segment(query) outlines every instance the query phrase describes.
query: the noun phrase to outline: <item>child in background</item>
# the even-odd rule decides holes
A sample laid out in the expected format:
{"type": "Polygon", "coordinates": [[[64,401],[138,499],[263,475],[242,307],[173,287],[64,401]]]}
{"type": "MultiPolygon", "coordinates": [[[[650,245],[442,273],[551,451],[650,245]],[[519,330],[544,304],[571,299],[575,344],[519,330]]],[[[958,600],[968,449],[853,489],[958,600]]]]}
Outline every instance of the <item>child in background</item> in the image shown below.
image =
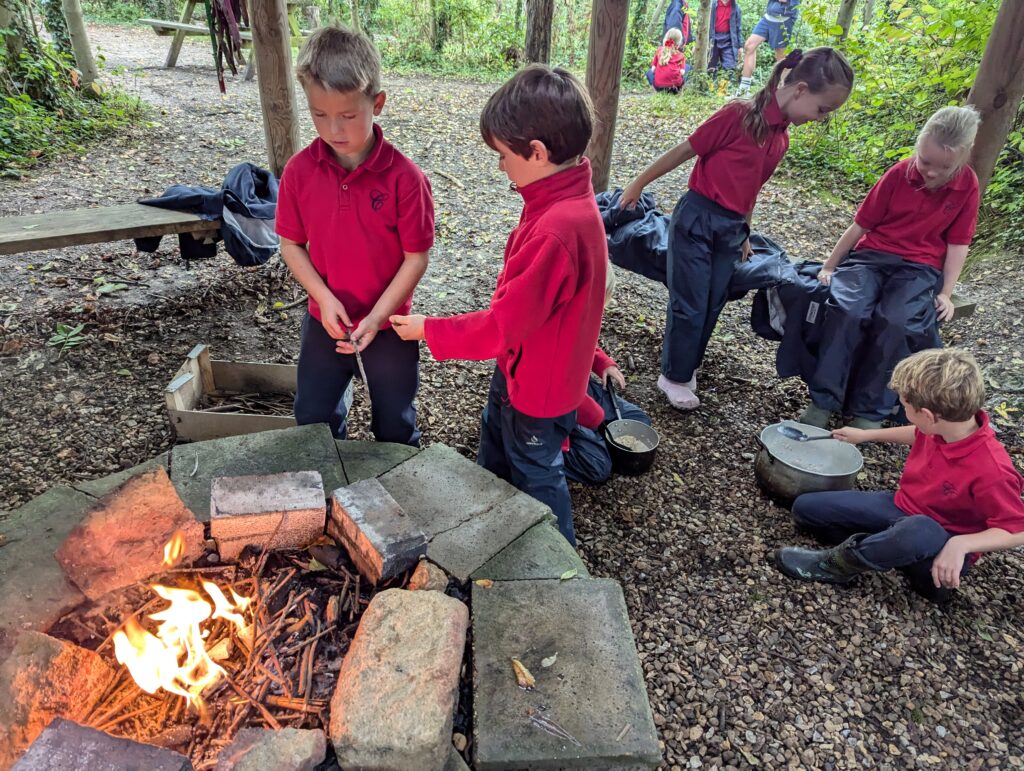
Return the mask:
{"type": "Polygon", "coordinates": [[[750,221],[757,196],[788,149],[788,126],[823,120],[846,101],[853,85],[853,71],[840,52],[826,47],[794,52],[777,64],[767,85],[750,101],[733,101],[714,114],[687,139],[661,157],[626,187],[621,198],[622,208],[634,207],[645,186],[692,158],[698,158],[689,179],[689,189],[680,199],[671,218],[668,243],[667,282],[670,295],[659,385],[673,407],[689,411],[698,407],[696,373],[727,296],[728,286],[738,260],[748,258],[750,221]]]}
{"type": "Polygon", "coordinates": [[[906,571],[914,589],[932,600],[943,601],[981,553],[1005,550],[1024,545],[1024,481],[990,427],[987,414],[981,410],[985,398],[983,376],[973,355],[954,348],[921,351],[897,364],[890,385],[898,393],[911,425],[887,429],[863,430],[848,427],[833,431],[833,437],[850,443],[885,442],[912,445],[896,493],[852,491],[808,493],[797,498],[792,508],[794,523],[837,547],[820,551],[787,546],[774,554],[779,570],[798,580],[846,584],[865,572],[898,569],[906,571]]]}
{"type": "Polygon", "coordinates": [[[418,345],[401,340],[388,324],[390,314],[409,312],[414,288],[425,271],[434,235],[434,210],[429,182],[421,170],[385,140],[373,117],[379,115],[387,98],[380,86],[380,57],[367,36],[335,25],[315,31],[303,47],[297,62],[297,76],[304,89],[318,138],[288,161],[281,180],[275,221],[283,259],[309,296],[309,309],[302,325],[295,408],[297,424],[327,422],[338,439],[347,437],[345,392],[358,368],[356,350],[361,355],[372,405],[371,429],[376,439],[418,446],[420,436],[413,402],[418,386],[418,345]]]}
{"type": "Polygon", "coordinates": [[[785,49],[790,45],[795,24],[798,17],[800,0],[768,0],[765,12],[756,24],[744,47],[744,63],[737,96],[747,96],[751,87],[753,73],[756,66],[757,50],[766,40],[774,52],[776,62],[781,61],[786,55],[785,49]]]}
{"type": "Polygon", "coordinates": [[[653,58],[651,67],[647,73],[647,79],[656,91],[666,91],[674,94],[678,93],[684,84],[686,60],[681,48],[683,36],[679,29],[673,28],[666,33],[663,43],[657,50],[653,58]]]}
{"type": "Polygon", "coordinates": [[[895,365],[912,352],[940,345],[936,320],[949,320],[953,316],[952,294],[965,261],[976,224],[979,202],[979,185],[974,171],[967,165],[981,116],[971,107],[943,107],[930,117],[918,137],[914,155],[890,168],[872,188],[820,272],[819,280],[830,287],[830,298],[824,308],[816,365],[808,384],[812,404],[800,415],[801,422],[826,428],[833,412],[849,411],[854,428],[877,429],[897,405],[897,396],[886,387],[895,365]]]}
{"type": "Polygon", "coordinates": [[[499,166],[525,200],[520,222],[506,242],[503,267],[488,309],[449,318],[395,315],[390,320],[403,340],[425,340],[435,359],[498,359],[482,418],[478,463],[549,506],[557,517],[559,529],[573,546],[576,541],[561,449],[576,423],[576,410],[584,398],[599,333],[608,260],[606,240],[591,181],[590,162],[583,156],[593,131],[593,109],[585,88],[566,70],[535,64],[521,70],[492,95],[480,116],[482,139],[499,154],[499,166]]]}
{"type": "Polygon", "coordinates": [[[712,4],[709,48],[709,62],[708,66],[709,76],[714,77],[720,65],[731,76],[737,65],[737,57],[742,45],[742,13],[738,0],[715,0],[712,4]]]}

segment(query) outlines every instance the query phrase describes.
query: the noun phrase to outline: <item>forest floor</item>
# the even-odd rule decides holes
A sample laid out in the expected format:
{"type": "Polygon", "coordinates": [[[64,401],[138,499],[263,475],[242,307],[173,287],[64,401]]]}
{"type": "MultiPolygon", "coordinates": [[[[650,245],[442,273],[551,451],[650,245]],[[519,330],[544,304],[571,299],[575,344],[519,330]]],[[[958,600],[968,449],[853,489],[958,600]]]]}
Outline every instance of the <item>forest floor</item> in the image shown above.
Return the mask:
{"type": "MultiPolygon", "coordinates": [[[[774,374],[774,345],[750,331],[750,298],[728,304],[712,340],[701,378],[702,409],[689,415],[670,410],[656,389],[667,292],[660,285],[618,270],[618,291],[605,316],[601,343],[628,375],[627,397],[648,411],[663,438],[654,470],[641,478],[616,477],[601,488],[571,487],[581,554],[593,573],[623,583],[668,769],[731,766],[1005,768],[1024,764],[1024,692],[1021,673],[1024,644],[1024,556],[1018,553],[985,557],[948,607],[940,609],[910,593],[899,575],[871,575],[848,589],[799,584],[780,575],[767,560],[774,547],[797,541],[786,510],[767,500],[754,483],[754,434],[766,425],[800,412],[807,392],[801,382],[774,374]]],[[[0,508],[14,509],[49,487],[107,474],[144,461],[172,445],[162,390],[193,345],[206,342],[217,359],[294,362],[302,309],[274,310],[302,296],[280,261],[241,270],[223,253],[213,260],[184,264],[172,237],[156,254],[139,254],[126,242],[0,258],[0,508]],[[58,323],[85,324],[86,341],[61,355],[46,344],[58,323]],[[124,283],[128,288],[98,295],[101,283],[124,283]]],[[[206,39],[187,40],[176,70],[161,68],[169,41],[141,28],[93,26],[91,31],[106,60],[107,78],[153,107],[147,121],[74,157],[40,166],[21,180],[0,181],[0,215],[127,202],[175,183],[219,185],[227,169],[241,161],[266,163],[257,86],[229,76],[227,96],[219,95],[206,39]]],[[[385,76],[388,102],[380,121],[388,138],[426,170],[436,195],[438,240],[416,298],[420,313],[450,314],[484,307],[494,286],[506,235],[517,222],[521,204],[478,134],[478,113],[495,84],[416,76],[385,76]]],[[[978,302],[978,314],[943,328],[945,342],[971,348],[986,370],[997,427],[1018,466],[1024,466],[1023,301],[1017,280],[1007,282],[1004,267],[1020,261],[1008,255],[982,263],[964,280],[963,291],[978,302]]],[[[853,215],[853,207],[780,175],[764,189],[754,224],[797,258],[824,258],[853,215]]],[[[419,412],[424,444],[441,442],[474,452],[491,363],[435,362],[424,347],[419,412]]],[[[647,92],[626,92],[621,100],[611,182],[620,186],[707,116],[698,111],[674,121],[653,117],[647,92]]],[[[862,489],[892,489],[898,478],[905,451],[866,445],[862,489]]],[[[686,182],[679,171],[651,186],[661,206],[670,209],[686,182]]],[[[350,436],[369,439],[366,411],[357,387],[350,436]]],[[[308,115],[302,114],[303,142],[314,137],[308,115]]]]}

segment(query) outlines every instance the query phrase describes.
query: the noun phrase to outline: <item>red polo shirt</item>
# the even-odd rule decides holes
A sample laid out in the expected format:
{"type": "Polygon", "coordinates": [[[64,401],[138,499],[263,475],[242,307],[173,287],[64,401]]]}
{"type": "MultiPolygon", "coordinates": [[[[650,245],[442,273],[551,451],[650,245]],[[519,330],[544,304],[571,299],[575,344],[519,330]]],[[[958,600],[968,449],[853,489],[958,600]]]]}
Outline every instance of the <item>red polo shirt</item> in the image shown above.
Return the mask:
{"type": "Polygon", "coordinates": [[[524,414],[538,418],[554,418],[577,410],[586,393],[590,369],[593,365],[602,316],[608,265],[607,242],[593,191],[590,162],[584,157],[579,164],[517,189],[525,203],[519,224],[511,233],[505,247],[504,264],[488,309],[446,318],[427,317],[425,324],[425,341],[437,360],[456,358],[482,360],[494,358],[506,378],[511,405],[524,414]]]}
{"type": "Polygon", "coordinates": [[[901,256],[906,260],[942,269],[948,245],[969,245],[975,232],[979,200],[979,184],[973,169],[966,166],[944,186],[935,190],[928,190],[923,179],[911,157],[899,162],[883,175],[864,199],[855,216],[855,223],[870,231],[856,244],[856,249],[871,249],[901,256]]]}
{"type": "Polygon", "coordinates": [[[731,0],[718,0],[718,4],[716,7],[716,11],[714,27],[715,32],[722,33],[730,31],[730,20],[733,10],[733,6],[731,0]]]}
{"type": "Polygon", "coordinates": [[[948,443],[938,436],[915,431],[915,440],[905,465],[895,497],[895,504],[905,513],[930,516],[951,533],[970,534],[993,528],[1000,528],[1011,533],[1024,532],[1024,503],[1021,499],[1024,481],[990,427],[987,413],[981,411],[975,416],[980,428],[964,440],[948,443]]]}
{"type": "MultiPolygon", "coordinates": [[[[312,264],[356,324],[367,315],[394,278],[408,253],[428,252],[434,241],[434,211],[430,185],[422,170],[384,139],[380,127],[374,124],[375,145],[367,158],[351,172],[342,168],[331,149],[320,137],[289,160],[281,178],[276,216],[276,233],[307,247],[312,264]]],[[[411,294],[394,313],[407,314],[411,307],[411,294]]],[[[310,297],[309,312],[320,320],[319,306],[310,297]]],[[[385,318],[380,328],[391,326],[385,318]]]]}
{"type": "Polygon", "coordinates": [[[761,188],[770,178],[789,146],[788,127],[789,121],[782,113],[774,96],[764,112],[769,129],[764,143],[758,146],[743,127],[741,122],[749,107],[744,103],[734,103],[723,107],[697,128],[688,140],[698,156],[689,180],[689,188],[735,213],[745,216],[752,211],[761,188]]]}

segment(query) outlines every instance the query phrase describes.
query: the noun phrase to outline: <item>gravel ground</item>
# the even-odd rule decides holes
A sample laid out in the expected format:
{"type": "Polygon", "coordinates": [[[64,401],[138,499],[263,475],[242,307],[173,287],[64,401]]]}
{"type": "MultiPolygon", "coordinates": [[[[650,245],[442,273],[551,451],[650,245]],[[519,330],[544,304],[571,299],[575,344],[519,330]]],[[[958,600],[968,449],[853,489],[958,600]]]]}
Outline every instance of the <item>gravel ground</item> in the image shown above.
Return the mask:
{"type": "MultiPolygon", "coordinates": [[[[766,563],[770,550],[795,539],[787,513],[760,494],[753,479],[754,433],[770,422],[797,414],[806,395],[802,383],[774,376],[774,346],[749,331],[749,301],[730,303],[715,334],[701,377],[703,409],[687,416],[668,409],[654,388],[664,324],[665,289],[619,270],[619,290],[606,315],[602,343],[628,373],[628,397],[648,410],[663,439],[655,469],[643,478],[615,478],[601,489],[572,488],[581,554],[594,572],[623,582],[664,750],[664,767],[1001,768],[1024,766],[1024,700],[1021,687],[1023,561],[1020,554],[991,555],[977,566],[951,606],[942,610],[910,594],[899,576],[871,575],[849,590],[797,585],[766,563]]],[[[280,262],[242,271],[225,258],[185,266],[169,238],[159,253],[139,256],[128,244],[109,244],[0,258],[0,504],[13,509],[48,488],[126,468],[170,447],[161,391],[192,345],[206,341],[218,359],[294,362],[300,313],[272,309],[300,296],[280,262]],[[58,323],[85,323],[86,341],[59,357],[45,343],[58,323]],[[97,296],[97,278],[128,283],[128,290],[97,296]]],[[[217,184],[230,166],[244,160],[265,162],[256,84],[230,81],[226,98],[218,95],[205,40],[186,41],[177,70],[161,69],[168,41],[140,28],[92,27],[113,80],[155,107],[148,122],[77,157],[39,168],[24,180],[0,182],[0,213],[26,213],[131,200],[175,182],[217,184]]],[[[476,309],[487,301],[497,274],[504,237],[517,220],[520,205],[476,131],[477,114],[494,84],[389,75],[383,125],[390,139],[426,169],[437,199],[439,243],[416,303],[433,315],[476,309]]],[[[979,302],[979,313],[944,330],[946,341],[971,347],[986,369],[1001,436],[1022,466],[1021,320],[1024,301],[1005,277],[1009,254],[974,271],[964,289],[979,302]]],[[[473,452],[490,367],[485,363],[435,363],[424,349],[420,411],[425,443],[444,442],[473,452]]],[[[822,257],[851,218],[852,206],[828,202],[783,176],[769,183],[754,222],[798,257],[822,257]]],[[[676,123],[651,117],[646,93],[623,96],[612,181],[621,184],[699,121],[700,114],[676,123]]],[[[903,451],[868,446],[863,489],[891,488],[899,476],[903,451]]],[[[652,187],[657,199],[670,206],[686,181],[678,172],[652,187]]],[[[352,437],[366,438],[366,414],[357,388],[352,437]]],[[[312,139],[312,127],[303,115],[302,135],[312,139]]]]}

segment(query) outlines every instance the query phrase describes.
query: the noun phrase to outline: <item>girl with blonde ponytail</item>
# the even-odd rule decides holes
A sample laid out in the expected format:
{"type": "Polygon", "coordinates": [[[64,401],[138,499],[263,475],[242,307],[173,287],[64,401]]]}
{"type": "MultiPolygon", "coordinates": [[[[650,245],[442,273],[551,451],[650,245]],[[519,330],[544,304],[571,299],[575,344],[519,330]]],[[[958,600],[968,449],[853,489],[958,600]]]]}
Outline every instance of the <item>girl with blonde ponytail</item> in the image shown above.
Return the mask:
{"type": "Polygon", "coordinates": [[[726,299],[728,286],[737,262],[748,258],[750,223],[757,196],[788,149],[788,126],[823,120],[847,100],[853,83],[853,71],[840,52],[826,47],[792,52],[776,65],[768,84],[751,100],[732,101],[705,121],[689,138],[664,154],[626,187],[621,198],[622,208],[633,208],[646,185],[696,156],[687,189],[674,209],[669,232],[667,282],[670,294],[659,387],[676,409],[691,410],[699,406],[695,374],[726,299]]]}
{"type": "Polygon", "coordinates": [[[648,80],[656,91],[668,91],[672,93],[678,93],[684,83],[686,60],[681,48],[683,37],[681,30],[677,28],[667,30],[663,43],[657,50],[653,58],[651,67],[647,74],[648,80]]]}

